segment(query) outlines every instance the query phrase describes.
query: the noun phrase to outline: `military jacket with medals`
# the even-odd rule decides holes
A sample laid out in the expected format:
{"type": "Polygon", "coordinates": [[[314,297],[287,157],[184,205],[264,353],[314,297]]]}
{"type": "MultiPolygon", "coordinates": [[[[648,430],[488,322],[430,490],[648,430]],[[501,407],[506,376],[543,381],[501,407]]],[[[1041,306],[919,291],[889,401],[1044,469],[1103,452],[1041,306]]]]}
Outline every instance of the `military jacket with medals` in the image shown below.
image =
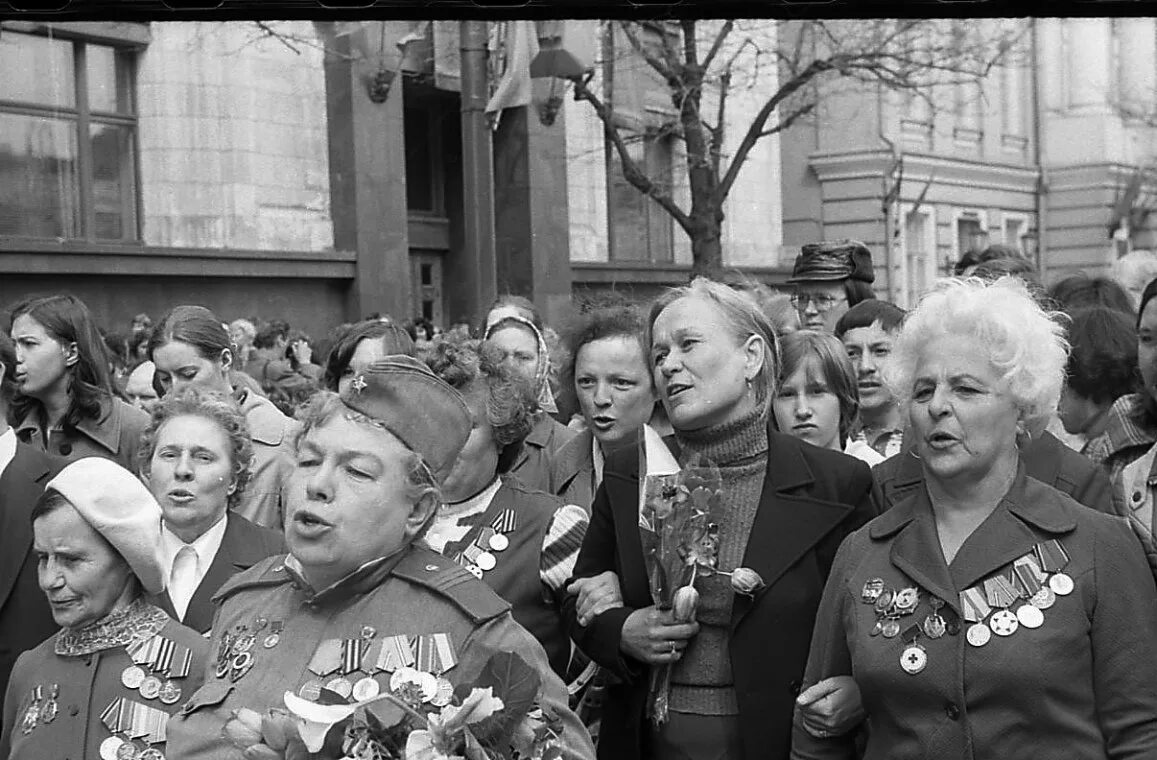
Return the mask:
{"type": "Polygon", "coordinates": [[[926,487],[905,499],[845,540],[834,562],[817,617],[805,678],[806,685],[837,675],[852,675],[860,688],[869,726],[866,753],[857,755],[853,733],[832,738],[814,738],[797,722],[793,734],[792,759],[829,758],[975,760],[986,758],[1080,758],[1084,760],[1157,758],[1157,590],[1138,543],[1123,520],[1084,507],[1068,496],[1026,475],[1022,464],[1010,491],[960,548],[950,565],[945,563],[926,487]]]}
{"type": "Polygon", "coordinates": [[[217,760],[238,754],[221,731],[235,709],[284,708],[284,693],[289,690],[314,701],[323,687],[354,700],[388,689],[392,673],[406,666],[457,685],[464,669],[454,666],[475,652],[516,651],[538,673],[542,682],[542,705],[562,718],[564,753],[568,758],[594,758],[594,751],[584,727],[567,706],[566,686],[551,670],[543,648],[511,616],[510,607],[485,584],[453,562],[421,545],[413,545],[392,556],[368,563],[328,588],[316,593],[300,575],[293,556],[272,557],[235,576],[215,595],[221,606],[214,622],[204,683],[168,725],[170,760],[217,760]],[[351,647],[349,641],[368,641],[367,647],[351,647]]]}
{"type": "Polygon", "coordinates": [[[158,608],[139,600],[78,631],[63,630],[17,660],[5,699],[0,757],[16,760],[163,760],[168,754],[165,729],[170,716],[201,685],[209,645],[201,635],[175,621],[158,608]]]}

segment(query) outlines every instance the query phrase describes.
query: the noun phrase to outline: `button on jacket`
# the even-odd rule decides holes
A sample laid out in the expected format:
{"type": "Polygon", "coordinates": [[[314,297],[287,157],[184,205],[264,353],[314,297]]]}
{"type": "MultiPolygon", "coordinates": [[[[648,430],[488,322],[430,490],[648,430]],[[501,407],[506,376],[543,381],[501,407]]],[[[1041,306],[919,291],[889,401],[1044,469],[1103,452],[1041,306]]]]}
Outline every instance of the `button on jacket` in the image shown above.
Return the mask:
{"type": "MultiPolygon", "coordinates": [[[[817,619],[804,683],[850,673],[860,686],[868,718],[867,760],[971,760],[1035,758],[1136,759],[1157,757],[1157,591],[1139,545],[1123,520],[1085,508],[1067,496],[1027,476],[1023,465],[1008,495],[965,542],[950,566],[944,561],[926,488],[906,499],[847,539],[837,555],[817,619]],[[919,587],[922,600],[914,615],[900,620],[902,631],[922,622],[929,612],[928,593],[937,596],[960,617],[960,594],[1050,539],[1057,539],[1071,557],[1064,569],[1076,588],[1043,611],[1044,623],[1036,629],[1020,626],[1009,636],[994,635],[979,648],[966,642],[967,621],[958,635],[916,639],[927,655],[927,667],[912,676],[900,666],[905,634],[892,638],[869,635],[876,620],[874,606],[861,600],[866,581],[879,578],[890,588],[919,587]]],[[[793,733],[793,759],[856,758],[853,737],[815,739],[797,724],[793,733]]]]}
{"type": "MultiPolygon", "coordinates": [[[[557,713],[564,722],[563,755],[568,758],[594,758],[589,738],[575,715],[568,709],[565,685],[551,671],[542,647],[510,616],[510,606],[480,581],[449,560],[425,547],[413,546],[400,557],[359,571],[332,587],[316,595],[292,576],[284,555],[267,559],[229,581],[214,598],[222,603],[214,622],[210,650],[217,653],[224,635],[238,625],[253,627],[259,617],[266,621],[265,633],[278,624],[280,642],[268,649],[262,641],[252,648],[253,668],[236,680],[216,677],[214,662],[207,666],[204,685],[169,723],[167,760],[217,760],[238,754],[220,732],[233,710],[245,707],[261,712],[272,707],[284,707],[282,695],[320,677],[308,669],[312,659],[323,640],[360,638],[368,625],[379,640],[387,636],[447,633],[459,656],[459,665],[444,674],[456,687],[468,674],[473,652],[498,651],[516,652],[542,677],[543,707],[557,713]]],[[[388,685],[388,673],[377,673],[379,685],[388,685]]]]}
{"type": "Polygon", "coordinates": [[[108,396],[102,400],[100,418],[82,418],[75,429],[66,433],[61,430],[53,431],[46,445],[36,412],[32,412],[16,425],[17,436],[23,442],[37,449],[70,462],[87,457],[101,457],[115,461],[126,469],[136,473],[139,468],[137,457],[141,436],[148,423],[148,414],[114,397],[108,396]]]}

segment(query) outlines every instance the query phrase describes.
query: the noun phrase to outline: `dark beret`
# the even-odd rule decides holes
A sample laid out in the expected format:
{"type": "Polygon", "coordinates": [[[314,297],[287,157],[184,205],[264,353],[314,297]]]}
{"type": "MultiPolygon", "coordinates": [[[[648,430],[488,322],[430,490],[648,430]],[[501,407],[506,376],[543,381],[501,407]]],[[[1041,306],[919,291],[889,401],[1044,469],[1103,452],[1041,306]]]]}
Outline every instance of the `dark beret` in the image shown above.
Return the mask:
{"type": "Polygon", "coordinates": [[[811,243],[804,245],[796,259],[791,277],[786,282],[791,283],[806,281],[838,281],[849,279],[872,283],[875,277],[870,251],[864,243],[853,240],[839,240],[841,241],[811,243]]]}
{"type": "Polygon", "coordinates": [[[346,406],[379,422],[414,452],[422,456],[438,481],[442,483],[453,467],[469,436],[472,426],[471,414],[461,395],[438,377],[423,363],[409,356],[389,356],[375,362],[356,376],[341,398],[346,406]]]}

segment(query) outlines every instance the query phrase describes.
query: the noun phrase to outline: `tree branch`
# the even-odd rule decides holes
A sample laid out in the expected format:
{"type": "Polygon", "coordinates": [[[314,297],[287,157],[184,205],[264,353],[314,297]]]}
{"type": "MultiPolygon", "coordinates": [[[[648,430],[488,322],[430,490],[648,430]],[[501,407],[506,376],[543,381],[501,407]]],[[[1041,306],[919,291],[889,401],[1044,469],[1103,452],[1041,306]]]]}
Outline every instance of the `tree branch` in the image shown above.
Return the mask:
{"type": "MultiPolygon", "coordinates": [[[[620,26],[633,49],[671,86],[677,86],[678,82],[675,71],[668,63],[657,58],[645,47],[633,26],[631,21],[621,21],[620,26]]],[[[666,44],[664,39],[664,49],[666,44]]]]}
{"type": "Polygon", "coordinates": [[[709,70],[712,63],[716,56],[719,52],[725,40],[730,34],[734,28],[734,24],[733,20],[727,20],[723,25],[703,61],[702,67],[705,72],[709,70]]]}
{"type": "Polygon", "coordinates": [[[621,161],[624,178],[641,192],[653,200],[673,217],[678,224],[691,235],[691,222],[689,217],[675,202],[669,193],[662,191],[657,184],[646,175],[630,155],[626,143],[621,134],[614,124],[614,116],[610,109],[588,88],[586,79],[576,77],[572,79],[575,89],[575,97],[590,103],[603,123],[605,136],[611,141],[621,161]]]}

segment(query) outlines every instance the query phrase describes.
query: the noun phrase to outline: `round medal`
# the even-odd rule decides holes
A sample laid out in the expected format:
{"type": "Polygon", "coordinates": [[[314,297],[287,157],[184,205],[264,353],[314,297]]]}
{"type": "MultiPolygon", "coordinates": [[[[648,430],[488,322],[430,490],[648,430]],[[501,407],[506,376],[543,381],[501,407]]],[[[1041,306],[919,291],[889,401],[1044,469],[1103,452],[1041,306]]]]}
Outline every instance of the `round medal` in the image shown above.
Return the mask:
{"type": "Polygon", "coordinates": [[[496,559],[493,554],[487,552],[483,552],[477,557],[476,564],[483,572],[493,570],[496,566],[496,559]]]}
{"type": "Polygon", "coordinates": [[[103,741],[100,745],[99,752],[101,760],[116,760],[117,756],[117,752],[123,740],[115,736],[110,736],[103,741]]]}
{"type": "Polygon", "coordinates": [[[172,705],[177,703],[180,699],[182,695],[182,691],[176,683],[171,680],[166,680],[162,686],[159,694],[159,698],[161,702],[167,705],[172,705]]]}
{"type": "Polygon", "coordinates": [[[163,754],[160,750],[150,747],[139,754],[138,760],[166,760],[163,754]]]}
{"type": "Polygon", "coordinates": [[[301,686],[298,691],[298,695],[303,699],[310,701],[317,701],[320,696],[322,685],[318,680],[310,680],[301,686]]]}
{"type": "Polygon", "coordinates": [[[117,748],[116,756],[117,760],[139,760],[139,753],[137,748],[131,741],[123,741],[117,748]]]}
{"type": "Polygon", "coordinates": [[[989,626],[993,632],[1001,636],[1008,636],[1013,634],[1019,626],[1019,622],[1016,615],[1006,609],[993,613],[989,620],[989,626]]]}
{"type": "Polygon", "coordinates": [[[509,539],[504,535],[500,533],[497,533],[490,537],[488,543],[492,551],[501,552],[508,548],[509,544],[509,539]]]}
{"type": "Polygon", "coordinates": [[[339,695],[344,699],[348,699],[352,693],[352,685],[349,680],[343,677],[337,677],[332,679],[325,684],[326,689],[339,695]]]}
{"type": "Polygon", "coordinates": [[[438,685],[437,678],[431,673],[419,671],[417,682],[421,688],[423,700],[429,702],[435,697],[438,692],[438,685]]]}
{"type": "Polygon", "coordinates": [[[1029,603],[1041,610],[1046,610],[1052,607],[1056,601],[1056,594],[1049,586],[1044,586],[1035,593],[1029,601],[1029,603]]]}
{"type": "Polygon", "coordinates": [[[159,696],[163,684],[160,679],[155,676],[150,675],[144,679],[140,686],[139,692],[143,698],[151,700],[159,696]]]}
{"type": "Polygon", "coordinates": [[[981,647],[988,643],[992,635],[988,627],[982,623],[978,622],[970,626],[966,634],[967,641],[973,646],[977,647],[981,647]]]}
{"type": "Polygon", "coordinates": [[[899,612],[905,613],[910,612],[915,609],[919,601],[919,597],[917,589],[909,587],[903,589],[896,593],[893,602],[899,612]]]}
{"type": "Polygon", "coordinates": [[[263,647],[267,649],[271,649],[277,646],[280,641],[280,637],[279,634],[271,633],[264,638],[263,643],[263,647]]]}
{"type": "Polygon", "coordinates": [[[380,686],[376,680],[367,676],[357,681],[352,688],[352,696],[357,701],[362,701],[370,699],[377,696],[380,692],[380,686]]]}
{"type": "Polygon", "coordinates": [[[902,668],[907,674],[914,675],[920,673],[927,666],[927,655],[924,649],[918,645],[912,644],[905,649],[901,655],[900,662],[902,668]]]}
{"type": "Polygon", "coordinates": [[[882,626],[882,635],[886,638],[893,638],[900,634],[900,624],[894,620],[890,620],[882,626]]]}
{"type": "Polygon", "coordinates": [[[1058,572],[1050,577],[1048,582],[1050,589],[1058,595],[1065,596],[1071,593],[1074,589],[1074,583],[1071,577],[1062,572],[1058,572]]]}
{"type": "Polygon", "coordinates": [[[441,677],[436,680],[437,688],[435,695],[430,700],[431,704],[437,707],[444,707],[452,701],[454,689],[449,680],[441,677]]]}
{"type": "Polygon", "coordinates": [[[138,689],[146,678],[146,674],[144,670],[138,666],[132,665],[123,670],[121,676],[121,682],[126,688],[133,689],[138,689]]]}
{"type": "Polygon", "coordinates": [[[1030,604],[1023,604],[1017,611],[1016,615],[1019,623],[1027,628],[1032,629],[1038,628],[1044,623],[1044,616],[1040,609],[1030,604]]]}

